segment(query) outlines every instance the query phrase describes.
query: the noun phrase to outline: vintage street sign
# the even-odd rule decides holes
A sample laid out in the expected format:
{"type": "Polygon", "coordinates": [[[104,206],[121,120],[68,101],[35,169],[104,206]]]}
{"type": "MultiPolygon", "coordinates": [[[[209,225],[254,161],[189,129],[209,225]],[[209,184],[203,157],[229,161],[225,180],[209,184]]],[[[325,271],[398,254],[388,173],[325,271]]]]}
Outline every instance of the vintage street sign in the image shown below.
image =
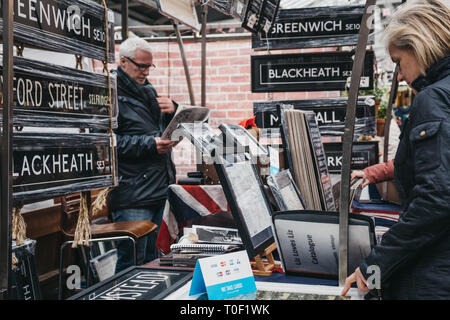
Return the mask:
{"type": "MultiPolygon", "coordinates": [[[[109,92],[106,75],[44,63],[19,57],[14,57],[14,125],[18,126],[73,127],[106,129],[110,127],[109,92]]],[[[116,127],[117,111],[117,99],[116,76],[110,78],[113,126],[116,127]]],[[[3,74],[3,69],[0,65],[0,74],[3,74]]]]}
{"type": "Polygon", "coordinates": [[[131,266],[123,271],[76,294],[70,297],[69,300],[161,300],[191,280],[193,274],[192,270],[181,269],[175,270],[169,269],[131,266]]]}
{"type": "Polygon", "coordinates": [[[268,33],[263,32],[252,35],[252,48],[257,50],[268,49],[288,49],[352,45],[356,45],[361,22],[364,10],[364,6],[331,6],[329,7],[301,8],[291,9],[280,9],[274,22],[268,33]]]}
{"type": "Polygon", "coordinates": [[[117,171],[116,166],[112,164],[111,135],[103,134],[50,134],[25,132],[21,133],[17,132],[13,137],[13,202],[32,202],[37,200],[50,199],[66,194],[95,189],[115,186],[114,180],[113,169],[117,171]]]}
{"type": "MultiPolygon", "coordinates": [[[[93,1],[87,0],[74,1],[70,0],[14,0],[14,42],[37,47],[42,49],[78,55],[99,60],[106,61],[106,32],[108,33],[109,47],[109,62],[114,62],[114,13],[108,9],[108,30],[105,29],[105,10],[103,6],[93,1]]],[[[3,19],[0,18],[0,34],[3,29],[3,19]]]]}
{"type": "MultiPolygon", "coordinates": [[[[342,136],[344,132],[347,101],[347,98],[332,98],[328,99],[298,100],[254,102],[254,113],[256,116],[255,120],[256,124],[259,128],[276,128],[280,127],[281,123],[279,114],[281,105],[291,105],[295,109],[314,111],[321,135],[325,135],[342,136]]],[[[375,102],[372,96],[359,97],[356,113],[355,135],[376,135],[375,102]]]]}
{"type": "MultiPolygon", "coordinates": [[[[353,142],[351,170],[361,170],[369,166],[379,163],[379,152],[378,141],[366,141],[362,142],[353,142]]],[[[343,143],[337,143],[332,142],[328,143],[323,143],[325,151],[328,169],[330,173],[335,174],[341,174],[342,160],[342,153],[343,143]]]]}
{"type": "MultiPolygon", "coordinates": [[[[329,52],[325,53],[292,54],[274,55],[266,55],[252,56],[251,59],[252,92],[273,92],[304,91],[318,91],[345,90],[347,85],[350,81],[352,70],[354,53],[350,52],[329,52]]],[[[360,89],[373,89],[373,76],[374,54],[371,50],[366,53],[363,73],[361,77],[360,89]]]]}

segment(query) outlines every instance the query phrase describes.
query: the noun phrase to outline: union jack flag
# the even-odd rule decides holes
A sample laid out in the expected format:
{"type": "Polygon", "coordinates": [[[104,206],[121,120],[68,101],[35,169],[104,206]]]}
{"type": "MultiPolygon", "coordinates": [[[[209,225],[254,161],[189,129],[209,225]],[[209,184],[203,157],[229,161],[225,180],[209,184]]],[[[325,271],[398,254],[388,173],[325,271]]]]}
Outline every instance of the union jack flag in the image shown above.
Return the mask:
{"type": "Polygon", "coordinates": [[[189,220],[223,211],[229,211],[227,202],[221,186],[219,185],[169,185],[168,196],[159,233],[157,239],[156,247],[163,253],[167,255],[170,251],[170,245],[173,244],[178,237],[179,233],[189,220]]]}

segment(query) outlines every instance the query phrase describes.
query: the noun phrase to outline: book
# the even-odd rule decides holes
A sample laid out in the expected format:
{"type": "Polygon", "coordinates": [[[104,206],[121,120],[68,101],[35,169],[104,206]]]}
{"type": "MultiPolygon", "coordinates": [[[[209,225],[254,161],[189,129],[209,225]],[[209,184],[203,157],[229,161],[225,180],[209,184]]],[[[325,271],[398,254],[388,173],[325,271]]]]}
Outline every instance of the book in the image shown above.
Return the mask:
{"type": "Polygon", "coordinates": [[[215,244],[203,243],[176,243],[178,244],[173,244],[169,247],[173,253],[179,253],[190,254],[197,253],[218,254],[223,254],[229,252],[234,249],[238,249],[240,245],[215,244]]]}
{"type": "MultiPolygon", "coordinates": [[[[275,237],[281,260],[283,269],[289,275],[312,276],[337,279],[339,266],[339,214],[334,212],[303,210],[285,212],[276,212],[273,216],[273,225],[275,232],[275,237]]],[[[376,245],[375,228],[371,218],[363,215],[349,213],[348,259],[348,273],[351,274],[364,258],[370,253],[372,247],[376,245]]]]}
{"type": "Polygon", "coordinates": [[[209,118],[210,110],[205,107],[201,107],[186,105],[178,105],[177,109],[174,116],[166,128],[161,136],[161,139],[168,140],[177,141],[177,143],[181,140],[182,136],[177,130],[180,123],[187,123],[204,122],[209,118]]]}

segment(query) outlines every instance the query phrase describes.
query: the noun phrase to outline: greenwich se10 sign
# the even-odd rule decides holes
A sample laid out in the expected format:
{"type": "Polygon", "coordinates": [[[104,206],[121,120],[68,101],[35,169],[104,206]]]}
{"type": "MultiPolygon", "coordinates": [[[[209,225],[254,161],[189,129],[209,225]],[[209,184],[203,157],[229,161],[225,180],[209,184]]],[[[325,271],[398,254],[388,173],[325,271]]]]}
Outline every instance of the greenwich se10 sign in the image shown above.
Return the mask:
{"type": "MultiPolygon", "coordinates": [[[[273,92],[304,91],[317,91],[344,90],[349,86],[352,70],[354,53],[350,52],[329,52],[325,53],[291,54],[251,56],[252,92],[273,92]]],[[[374,55],[373,51],[367,51],[365,57],[364,66],[360,84],[360,89],[373,89],[373,77],[374,55]]]]}
{"type": "MultiPolygon", "coordinates": [[[[106,75],[54,65],[18,57],[14,57],[14,82],[13,93],[15,105],[14,110],[14,125],[19,126],[71,127],[93,127],[101,129],[107,129],[111,126],[110,113],[108,79],[106,75]]],[[[117,111],[117,101],[116,76],[110,77],[113,127],[116,127],[117,111]]],[[[0,64],[0,78],[3,83],[3,69],[0,64]]]]}
{"type": "Polygon", "coordinates": [[[361,22],[364,11],[364,6],[334,6],[332,7],[324,7],[293,9],[285,9],[279,10],[276,19],[267,33],[261,32],[252,36],[252,48],[257,49],[287,49],[321,47],[335,46],[356,45],[358,37],[361,22]]]}
{"type": "Polygon", "coordinates": [[[35,200],[48,199],[71,193],[113,186],[114,182],[113,175],[112,160],[111,137],[105,134],[50,134],[28,133],[14,133],[13,140],[13,202],[31,202],[35,200]]]}
{"type": "MultiPolygon", "coordinates": [[[[14,0],[14,42],[29,45],[48,50],[72,54],[78,54],[82,56],[99,60],[106,60],[106,41],[108,32],[109,52],[109,62],[114,62],[114,13],[108,9],[108,27],[106,31],[105,24],[106,20],[104,7],[96,2],[87,0],[14,0]]],[[[0,18],[0,36],[3,29],[3,18],[0,18]]]]}

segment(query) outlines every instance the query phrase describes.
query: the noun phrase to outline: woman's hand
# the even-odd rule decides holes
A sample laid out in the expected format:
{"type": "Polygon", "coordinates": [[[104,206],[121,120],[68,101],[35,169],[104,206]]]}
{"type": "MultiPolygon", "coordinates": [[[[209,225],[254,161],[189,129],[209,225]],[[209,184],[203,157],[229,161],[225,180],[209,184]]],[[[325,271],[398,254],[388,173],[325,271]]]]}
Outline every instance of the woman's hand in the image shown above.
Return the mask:
{"type": "Polygon", "coordinates": [[[361,188],[363,188],[368,185],[370,184],[369,180],[367,176],[363,170],[355,170],[351,172],[351,180],[353,180],[356,178],[362,178],[363,180],[362,185],[361,183],[361,188]]]}
{"type": "Polygon", "coordinates": [[[358,267],[353,274],[350,275],[345,281],[344,289],[342,290],[341,295],[341,296],[345,296],[349,290],[351,286],[352,283],[356,282],[357,284],[358,289],[363,292],[369,292],[370,290],[367,285],[367,280],[366,280],[358,267]]]}

